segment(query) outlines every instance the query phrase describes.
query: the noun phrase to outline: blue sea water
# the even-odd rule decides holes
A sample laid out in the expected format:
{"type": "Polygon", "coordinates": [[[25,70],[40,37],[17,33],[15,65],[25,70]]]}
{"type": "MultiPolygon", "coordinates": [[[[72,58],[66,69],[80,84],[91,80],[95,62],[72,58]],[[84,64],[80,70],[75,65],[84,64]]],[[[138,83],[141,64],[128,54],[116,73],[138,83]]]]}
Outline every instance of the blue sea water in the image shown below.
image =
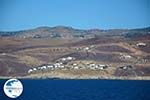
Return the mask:
{"type": "MultiPolygon", "coordinates": [[[[20,80],[23,84],[24,89],[22,95],[14,100],[150,100],[150,81],[141,81],[133,80],[135,81],[123,80],[62,80],[58,79],[54,80],[50,79],[47,79],[43,80],[20,80]]],[[[8,80],[0,80],[0,100],[12,100],[4,94],[3,89],[3,87],[4,83],[8,80]]]]}

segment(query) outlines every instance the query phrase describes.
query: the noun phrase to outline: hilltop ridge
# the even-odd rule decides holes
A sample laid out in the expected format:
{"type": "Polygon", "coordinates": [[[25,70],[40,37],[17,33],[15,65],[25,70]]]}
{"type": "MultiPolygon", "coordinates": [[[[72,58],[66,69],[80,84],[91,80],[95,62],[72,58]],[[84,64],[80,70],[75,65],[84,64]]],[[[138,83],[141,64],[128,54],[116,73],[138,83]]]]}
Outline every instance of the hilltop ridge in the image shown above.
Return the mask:
{"type": "Polygon", "coordinates": [[[95,35],[102,36],[108,36],[117,35],[121,36],[122,35],[128,37],[130,37],[134,35],[138,36],[138,35],[146,35],[150,35],[150,27],[134,29],[111,29],[107,30],[99,29],[86,29],[88,30],[82,29],[77,29],[67,26],[57,26],[53,27],[43,26],[42,27],[38,27],[34,29],[23,30],[17,31],[10,31],[8,32],[4,31],[0,31],[0,37],[12,37],[29,38],[86,38],[84,39],[89,38],[91,38],[95,36],[95,35]],[[139,34],[137,35],[137,32],[139,34]]]}

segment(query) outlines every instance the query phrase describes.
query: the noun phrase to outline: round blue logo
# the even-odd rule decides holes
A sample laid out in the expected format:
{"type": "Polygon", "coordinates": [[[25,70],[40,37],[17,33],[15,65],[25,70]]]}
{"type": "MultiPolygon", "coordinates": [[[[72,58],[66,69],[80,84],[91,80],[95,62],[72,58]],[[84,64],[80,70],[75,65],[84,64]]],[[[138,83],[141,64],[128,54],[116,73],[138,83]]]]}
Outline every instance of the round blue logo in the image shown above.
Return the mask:
{"type": "Polygon", "coordinates": [[[20,96],[22,94],[23,90],[23,86],[21,82],[17,79],[10,79],[6,81],[3,88],[4,92],[8,97],[12,98],[16,98],[20,96]]]}

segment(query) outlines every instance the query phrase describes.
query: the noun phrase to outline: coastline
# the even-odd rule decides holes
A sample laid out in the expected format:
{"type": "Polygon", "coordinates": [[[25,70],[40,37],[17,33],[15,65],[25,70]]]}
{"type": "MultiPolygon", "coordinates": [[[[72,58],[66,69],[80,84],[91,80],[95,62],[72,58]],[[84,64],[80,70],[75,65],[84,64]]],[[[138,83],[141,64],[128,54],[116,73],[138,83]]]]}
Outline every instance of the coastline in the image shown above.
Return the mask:
{"type": "Polygon", "coordinates": [[[126,77],[121,76],[121,77],[112,76],[106,77],[108,76],[70,76],[72,77],[68,76],[62,76],[64,77],[60,76],[38,76],[34,75],[36,76],[22,76],[10,77],[6,77],[0,76],[0,80],[3,79],[9,79],[13,78],[22,79],[32,79],[30,80],[34,79],[32,80],[36,79],[34,80],[39,79],[44,79],[42,80],[47,79],[65,79],[63,80],[67,79],[68,81],[68,79],[73,80],[79,80],[77,79],[86,80],[96,80],[94,79],[99,80],[150,80],[150,77],[148,76],[140,77],[142,76],[134,77],[129,76],[131,77],[124,76],[126,77]]]}

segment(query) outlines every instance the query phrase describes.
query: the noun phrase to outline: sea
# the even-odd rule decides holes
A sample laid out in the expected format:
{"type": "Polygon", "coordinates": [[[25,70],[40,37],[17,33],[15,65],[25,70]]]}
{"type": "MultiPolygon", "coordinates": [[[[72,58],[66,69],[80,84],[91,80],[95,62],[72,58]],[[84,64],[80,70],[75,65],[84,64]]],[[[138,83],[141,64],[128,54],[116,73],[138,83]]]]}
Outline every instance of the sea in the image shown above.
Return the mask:
{"type": "Polygon", "coordinates": [[[0,100],[150,100],[150,81],[128,80],[76,80],[56,79],[37,79],[39,80],[33,79],[34,80],[28,79],[21,79],[20,81],[22,82],[23,86],[23,93],[18,98],[12,99],[8,97],[4,94],[3,87],[4,83],[8,80],[2,79],[0,81],[0,100]]]}

